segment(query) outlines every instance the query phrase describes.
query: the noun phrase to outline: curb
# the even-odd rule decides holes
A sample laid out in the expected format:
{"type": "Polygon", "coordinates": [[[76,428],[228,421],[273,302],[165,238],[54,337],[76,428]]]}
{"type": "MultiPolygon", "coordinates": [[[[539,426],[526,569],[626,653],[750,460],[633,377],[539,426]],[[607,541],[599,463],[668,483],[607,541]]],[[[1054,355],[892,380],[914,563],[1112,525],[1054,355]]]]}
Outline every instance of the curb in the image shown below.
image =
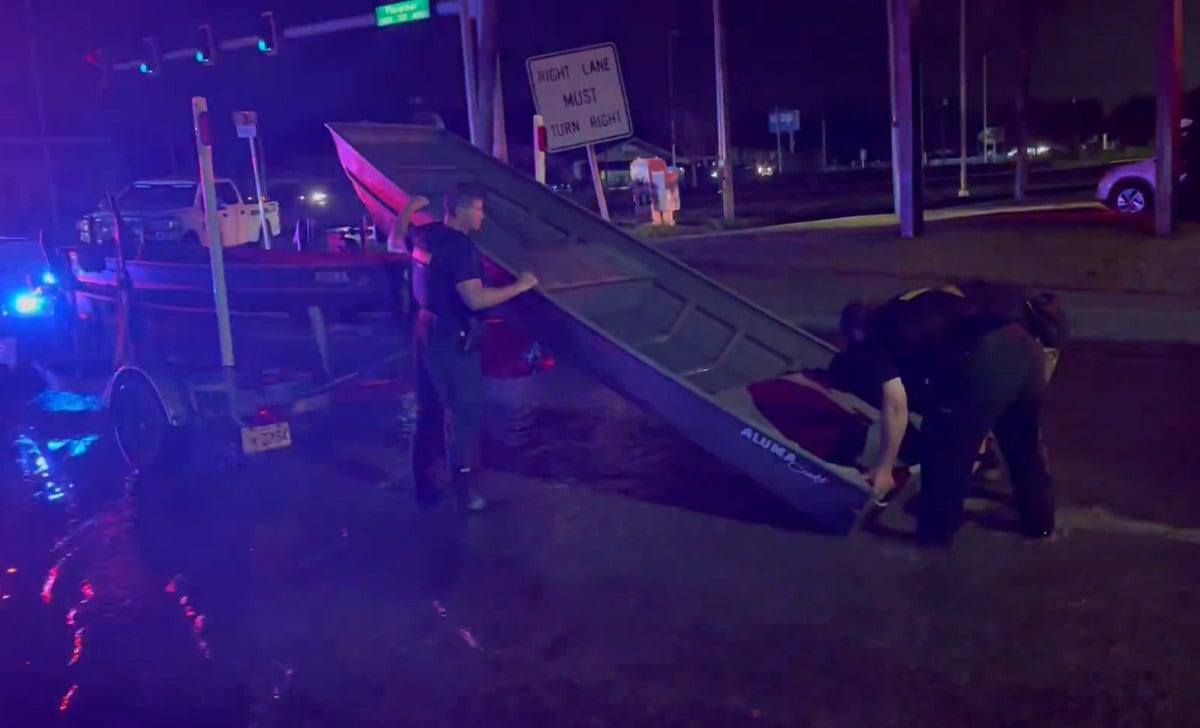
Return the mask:
{"type": "MultiPolygon", "coordinates": [[[[1007,281],[1002,279],[983,279],[1001,283],[1011,283],[1049,291],[1100,296],[1127,296],[1190,304],[1200,309],[1200,290],[1193,294],[1148,291],[1144,289],[1122,288],[1099,289],[1079,286],[1048,283],[1007,281]]],[[[906,273],[875,270],[842,270],[831,267],[811,266],[791,268],[796,271],[828,274],[849,278],[874,278],[947,284],[963,280],[960,276],[933,276],[916,273],[906,273]]]]}

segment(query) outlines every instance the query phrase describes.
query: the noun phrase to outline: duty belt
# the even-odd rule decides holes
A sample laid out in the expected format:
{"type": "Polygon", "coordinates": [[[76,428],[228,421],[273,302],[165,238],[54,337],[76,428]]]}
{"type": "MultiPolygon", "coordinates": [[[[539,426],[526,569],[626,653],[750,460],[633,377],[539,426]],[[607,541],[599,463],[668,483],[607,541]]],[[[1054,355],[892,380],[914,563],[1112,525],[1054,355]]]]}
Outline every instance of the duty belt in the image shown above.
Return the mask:
{"type": "Polygon", "coordinates": [[[448,316],[443,316],[425,308],[420,308],[417,315],[436,325],[453,325],[462,347],[462,351],[468,353],[477,349],[482,339],[485,328],[484,322],[476,317],[470,317],[465,324],[459,322],[448,316]]]}

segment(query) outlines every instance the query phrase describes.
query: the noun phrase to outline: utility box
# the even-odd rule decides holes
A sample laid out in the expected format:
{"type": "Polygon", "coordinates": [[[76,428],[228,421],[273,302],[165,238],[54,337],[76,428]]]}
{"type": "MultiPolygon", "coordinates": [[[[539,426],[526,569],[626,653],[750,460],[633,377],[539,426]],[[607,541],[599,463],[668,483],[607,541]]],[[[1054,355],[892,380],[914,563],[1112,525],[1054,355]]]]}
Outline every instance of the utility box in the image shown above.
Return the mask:
{"type": "Polygon", "coordinates": [[[636,158],[630,166],[632,192],[634,196],[635,216],[639,223],[654,224],[675,225],[675,214],[680,208],[680,170],[668,166],[662,158],[636,158]]]}

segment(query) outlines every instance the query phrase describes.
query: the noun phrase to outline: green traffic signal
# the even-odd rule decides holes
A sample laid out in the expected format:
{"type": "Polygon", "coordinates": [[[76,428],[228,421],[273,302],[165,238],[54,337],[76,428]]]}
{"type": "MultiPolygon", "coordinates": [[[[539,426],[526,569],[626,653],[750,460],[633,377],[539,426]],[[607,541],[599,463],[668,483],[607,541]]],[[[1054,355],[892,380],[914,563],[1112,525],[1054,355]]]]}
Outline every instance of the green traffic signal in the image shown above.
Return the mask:
{"type": "Polygon", "coordinates": [[[150,69],[147,63],[144,62],[139,65],[139,71],[144,74],[150,74],[150,69]]]}
{"type": "Polygon", "coordinates": [[[266,39],[260,38],[257,43],[257,47],[260,52],[267,53],[270,51],[270,47],[266,39]]]}

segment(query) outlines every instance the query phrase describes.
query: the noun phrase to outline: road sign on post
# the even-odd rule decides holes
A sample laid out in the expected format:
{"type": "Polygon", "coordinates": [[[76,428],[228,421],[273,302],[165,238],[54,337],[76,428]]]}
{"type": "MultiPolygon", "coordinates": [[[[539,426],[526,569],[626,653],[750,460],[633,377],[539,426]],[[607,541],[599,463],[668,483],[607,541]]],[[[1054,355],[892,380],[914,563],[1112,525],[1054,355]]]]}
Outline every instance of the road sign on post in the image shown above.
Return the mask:
{"type": "Polygon", "coordinates": [[[375,7],[376,27],[383,27],[427,19],[431,18],[431,7],[430,0],[406,0],[399,2],[375,7]]]}
{"type": "Polygon", "coordinates": [[[256,191],[256,198],[261,229],[261,237],[264,248],[269,251],[272,247],[270,227],[265,211],[265,180],[263,176],[258,140],[257,128],[258,124],[257,113],[253,111],[235,111],[233,117],[238,137],[248,140],[250,151],[256,191]]]}
{"type": "Polygon", "coordinates": [[[253,111],[241,111],[239,112],[234,112],[233,117],[238,137],[244,139],[254,139],[257,135],[257,114],[253,111]]]}
{"type": "Polygon", "coordinates": [[[615,45],[608,43],[534,57],[527,60],[527,69],[537,112],[544,120],[546,131],[546,152],[553,153],[586,146],[601,217],[608,221],[609,215],[598,162],[594,148],[595,144],[627,138],[633,134],[628,104],[615,45]]]}
{"type": "Polygon", "coordinates": [[[800,130],[800,112],[797,110],[778,110],[770,113],[769,118],[769,133],[778,134],[793,133],[800,130]]]}
{"type": "Polygon", "coordinates": [[[535,57],[527,60],[527,68],[537,113],[544,118],[547,129],[548,152],[553,153],[630,137],[633,132],[626,95],[615,45],[609,43],[535,57]]]}

